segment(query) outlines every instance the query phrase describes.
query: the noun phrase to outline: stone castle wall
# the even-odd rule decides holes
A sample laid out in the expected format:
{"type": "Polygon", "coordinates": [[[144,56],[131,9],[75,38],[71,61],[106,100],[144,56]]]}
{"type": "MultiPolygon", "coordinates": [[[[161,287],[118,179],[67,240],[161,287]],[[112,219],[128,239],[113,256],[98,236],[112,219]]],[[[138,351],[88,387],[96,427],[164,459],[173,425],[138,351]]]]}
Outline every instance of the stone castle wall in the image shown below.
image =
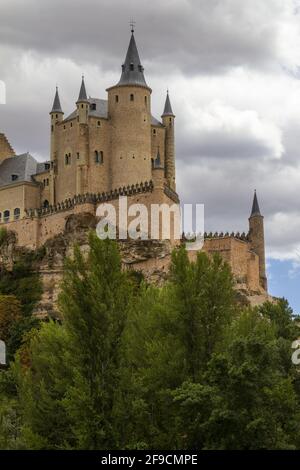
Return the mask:
{"type": "MultiPolygon", "coordinates": [[[[98,204],[108,202],[113,205],[118,216],[119,196],[128,196],[128,207],[132,204],[142,204],[146,206],[150,217],[152,204],[164,204],[169,207],[173,204],[178,203],[178,196],[165,184],[164,168],[158,168],[153,171],[153,180],[140,184],[124,186],[118,190],[99,193],[87,193],[83,195],[67,199],[55,205],[51,205],[47,208],[29,210],[22,212],[20,220],[12,220],[5,225],[7,229],[16,233],[18,245],[34,249],[41,247],[48,241],[65,232],[67,220],[73,215],[80,214],[90,214],[95,217],[98,204]]],[[[260,293],[264,291],[260,281],[259,257],[254,251],[248,234],[209,233],[205,235],[205,241],[203,249],[209,254],[218,253],[229,263],[237,283],[254,292],[260,293]]],[[[158,271],[167,272],[171,257],[166,255],[163,257],[144,260],[135,260],[136,268],[147,272],[158,271]]],[[[35,187],[28,184],[29,195],[25,199],[30,207],[34,207],[35,187]]],[[[23,190],[27,187],[22,185],[20,189],[20,202],[24,196],[23,190]]],[[[179,242],[170,237],[172,246],[179,242]]],[[[171,235],[173,235],[173,220],[171,216],[171,235]]],[[[149,227],[148,232],[150,238],[150,218],[148,219],[149,227]]],[[[195,253],[189,252],[192,259],[195,253]]],[[[128,219],[129,223],[136,215],[128,219]]]]}
{"type": "Polygon", "coordinates": [[[252,251],[250,242],[247,240],[243,240],[230,235],[219,238],[206,238],[203,247],[204,251],[211,255],[218,252],[228,263],[231,267],[232,271],[237,283],[248,287],[252,291],[260,293],[264,291],[260,285],[259,256],[252,251]]]}
{"type": "MultiPolygon", "coordinates": [[[[51,187],[42,189],[41,204],[45,200],[53,203],[87,192],[108,191],[112,189],[121,187],[125,184],[134,184],[149,180],[153,177],[152,161],[156,159],[159,151],[162,166],[169,164],[164,155],[169,155],[169,146],[174,157],[174,129],[166,144],[167,129],[164,125],[151,122],[151,100],[150,92],[147,88],[125,86],[127,87],[114,87],[108,90],[108,118],[87,116],[85,122],[80,113],[80,105],[76,115],[70,119],[64,119],[62,114],[52,114],[51,121],[51,158],[54,164],[53,197],[51,197],[51,187]],[[98,152],[101,162],[96,162],[96,152],[98,152]],[[66,154],[71,158],[66,164],[66,154]]],[[[172,190],[176,186],[171,184],[172,190]]]]}
{"type": "Polygon", "coordinates": [[[6,137],[3,133],[0,133],[0,162],[9,157],[11,157],[15,155],[15,153],[12,147],[6,137]]]}
{"type": "Polygon", "coordinates": [[[24,246],[32,249],[36,249],[43,245],[46,241],[64,232],[66,221],[72,214],[89,213],[95,216],[97,208],[100,203],[108,202],[113,205],[118,213],[119,196],[128,196],[128,207],[132,204],[144,204],[150,214],[152,204],[165,204],[170,205],[174,203],[171,199],[163,186],[155,187],[152,181],[125,187],[119,190],[94,194],[89,193],[64,200],[56,205],[41,209],[34,209],[26,211],[26,215],[18,220],[12,220],[6,224],[2,224],[7,230],[16,232],[17,238],[17,242],[19,246],[24,246]]]}

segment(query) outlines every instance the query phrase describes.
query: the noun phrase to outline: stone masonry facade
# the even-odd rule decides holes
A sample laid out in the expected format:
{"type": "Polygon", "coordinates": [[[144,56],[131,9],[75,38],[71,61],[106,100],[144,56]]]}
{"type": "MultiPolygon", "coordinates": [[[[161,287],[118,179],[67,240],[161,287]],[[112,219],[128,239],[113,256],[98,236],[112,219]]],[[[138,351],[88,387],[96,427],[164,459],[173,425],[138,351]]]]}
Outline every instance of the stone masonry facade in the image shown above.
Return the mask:
{"type": "MultiPolygon", "coordinates": [[[[104,202],[111,202],[117,209],[120,196],[128,196],[129,203],[142,203],[150,210],[151,204],[165,204],[169,206],[180,203],[176,190],[175,149],[175,119],[168,92],[161,121],[151,115],[151,89],[146,83],[133,32],[132,33],[120,80],[117,84],[108,88],[106,100],[88,97],[83,76],[75,111],[65,118],[57,88],[50,116],[50,152],[48,161],[39,164],[28,152],[17,156],[5,135],[0,132],[0,225],[15,233],[18,246],[33,249],[38,248],[65,231],[67,222],[72,215],[85,214],[96,215],[97,206],[104,202]]],[[[237,282],[258,295],[267,293],[265,263],[264,224],[255,193],[249,224],[249,234],[205,234],[204,250],[209,254],[218,253],[229,263],[237,282]]],[[[151,266],[166,271],[171,258],[166,252],[162,258],[135,261],[136,268],[144,271],[151,270],[151,266]]],[[[190,252],[191,259],[196,253],[190,252]]]]}

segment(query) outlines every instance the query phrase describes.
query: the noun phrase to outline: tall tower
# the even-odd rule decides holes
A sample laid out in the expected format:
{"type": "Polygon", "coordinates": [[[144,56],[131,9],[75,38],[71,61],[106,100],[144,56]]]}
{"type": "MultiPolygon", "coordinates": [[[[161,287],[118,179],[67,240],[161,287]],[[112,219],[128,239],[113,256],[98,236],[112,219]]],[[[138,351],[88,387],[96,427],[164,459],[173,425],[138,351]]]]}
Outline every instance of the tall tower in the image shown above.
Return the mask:
{"type": "Polygon", "coordinates": [[[260,283],[263,288],[267,291],[267,282],[265,262],[265,252],[264,229],[264,217],[261,215],[256,192],[255,190],[254,196],[251,214],[249,220],[249,235],[251,246],[253,250],[259,257],[259,267],[260,283]]]}
{"type": "Polygon", "coordinates": [[[56,158],[57,149],[58,143],[58,131],[57,127],[63,120],[64,113],[63,112],[61,106],[58,90],[57,86],[52,109],[50,113],[51,127],[51,136],[50,153],[50,157],[51,161],[55,162],[56,158]]]}
{"type": "Polygon", "coordinates": [[[162,121],[164,126],[166,130],[165,137],[165,176],[167,180],[168,185],[172,190],[176,191],[175,165],[175,143],[174,130],[175,116],[172,110],[171,104],[168,91],[167,93],[165,104],[164,111],[162,115],[162,121]]]}
{"type": "Polygon", "coordinates": [[[77,107],[77,116],[79,124],[87,124],[88,120],[88,118],[89,104],[85,86],[84,77],[83,75],[78,99],[76,103],[77,107]]]}
{"type": "Polygon", "coordinates": [[[140,60],[135,40],[133,27],[132,29],[130,41],[122,71],[120,80],[116,85],[107,89],[108,95],[108,117],[110,122],[111,140],[111,159],[110,178],[111,188],[114,189],[130,184],[134,184],[151,180],[151,105],[150,101],[151,91],[146,82],[144,76],[144,70],[140,60]]]}
{"type": "Polygon", "coordinates": [[[87,189],[88,181],[88,169],[89,147],[89,131],[88,122],[89,108],[90,104],[89,103],[85,85],[84,76],[82,76],[82,80],[78,99],[76,103],[77,109],[77,119],[78,123],[77,130],[77,143],[76,141],[77,153],[80,158],[76,158],[76,194],[81,194],[87,189]]]}
{"type": "Polygon", "coordinates": [[[55,180],[56,176],[57,162],[59,142],[59,131],[58,127],[63,120],[64,114],[62,110],[58,90],[57,86],[52,109],[50,113],[51,127],[51,133],[50,156],[51,163],[49,183],[50,189],[50,201],[49,201],[51,205],[55,204],[55,180]]]}

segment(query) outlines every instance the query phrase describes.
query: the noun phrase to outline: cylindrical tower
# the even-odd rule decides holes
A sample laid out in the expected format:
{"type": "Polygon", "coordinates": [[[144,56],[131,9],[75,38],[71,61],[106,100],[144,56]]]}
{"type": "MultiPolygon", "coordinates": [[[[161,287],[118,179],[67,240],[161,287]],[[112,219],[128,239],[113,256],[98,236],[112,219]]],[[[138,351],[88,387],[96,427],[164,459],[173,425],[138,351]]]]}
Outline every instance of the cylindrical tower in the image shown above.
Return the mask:
{"type": "Polygon", "coordinates": [[[50,154],[50,158],[53,163],[56,159],[57,148],[58,142],[58,130],[57,126],[63,121],[63,118],[64,114],[62,110],[59,96],[58,92],[58,88],[56,86],[56,91],[52,109],[50,113],[51,127],[51,131],[50,154]]]}
{"type": "Polygon", "coordinates": [[[168,91],[167,94],[164,111],[162,115],[162,121],[165,128],[165,175],[168,185],[172,190],[176,191],[176,181],[175,158],[175,131],[174,133],[175,116],[172,110],[168,91]]]}
{"type": "Polygon", "coordinates": [[[146,83],[143,71],[135,41],[133,30],[131,37],[125,61],[122,67],[122,72],[120,80],[117,85],[107,89],[108,93],[108,117],[110,121],[110,128],[111,136],[110,177],[111,189],[116,189],[121,187],[151,180],[151,90],[146,83]]]}
{"type": "Polygon", "coordinates": [[[264,218],[260,212],[256,191],[255,191],[253,203],[252,210],[249,220],[249,235],[251,246],[253,250],[259,257],[259,267],[260,283],[263,289],[267,291],[267,282],[265,262],[265,252],[264,229],[264,218]]]}
{"type": "Polygon", "coordinates": [[[56,86],[56,91],[52,109],[50,113],[51,127],[50,157],[51,163],[49,179],[50,193],[50,204],[54,205],[56,201],[55,189],[56,181],[56,175],[57,163],[59,140],[59,125],[63,120],[64,114],[62,110],[59,96],[58,92],[58,88],[56,86]]]}

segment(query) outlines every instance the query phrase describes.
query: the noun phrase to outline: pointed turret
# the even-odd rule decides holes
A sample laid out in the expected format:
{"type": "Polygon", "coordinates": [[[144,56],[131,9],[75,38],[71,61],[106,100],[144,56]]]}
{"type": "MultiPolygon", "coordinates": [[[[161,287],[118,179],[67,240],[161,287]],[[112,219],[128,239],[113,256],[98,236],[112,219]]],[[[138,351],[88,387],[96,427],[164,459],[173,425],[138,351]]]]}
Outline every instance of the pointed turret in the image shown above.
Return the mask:
{"type": "Polygon", "coordinates": [[[144,75],[144,70],[141,63],[134,36],[134,31],[132,26],[130,40],[124,64],[122,66],[122,73],[119,82],[115,85],[108,88],[108,116],[111,126],[111,155],[110,162],[111,166],[114,170],[111,177],[111,183],[113,188],[118,188],[130,184],[136,184],[137,181],[149,181],[152,177],[151,154],[151,90],[146,83],[144,75]]]}
{"type": "Polygon", "coordinates": [[[131,36],[125,60],[124,64],[122,66],[122,73],[119,81],[117,86],[124,86],[131,85],[147,87],[148,88],[144,75],[144,69],[141,63],[134,35],[134,31],[132,28],[131,32],[131,36]]]}
{"type": "Polygon", "coordinates": [[[58,90],[58,87],[56,87],[56,91],[53,104],[52,109],[50,113],[63,113],[61,106],[58,90]]]}
{"type": "Polygon", "coordinates": [[[56,87],[56,90],[53,104],[52,109],[49,114],[50,114],[51,123],[51,136],[50,157],[53,162],[56,158],[57,146],[57,137],[58,129],[60,124],[63,120],[64,114],[62,110],[58,91],[58,87],[56,87]]]}
{"type": "Polygon", "coordinates": [[[257,216],[261,216],[260,210],[258,202],[256,190],[255,190],[251,214],[250,217],[257,216]]]}
{"type": "Polygon", "coordinates": [[[61,123],[63,122],[64,116],[61,105],[57,85],[53,105],[50,114],[51,135],[50,140],[50,157],[52,164],[50,171],[49,180],[50,193],[49,198],[52,205],[55,203],[54,196],[55,192],[54,183],[54,170],[57,164],[58,149],[58,145],[60,128],[61,123]]]}
{"type": "Polygon", "coordinates": [[[168,89],[166,97],[164,111],[162,115],[162,121],[165,128],[165,173],[168,185],[172,190],[176,191],[176,179],[175,172],[176,174],[175,165],[175,134],[174,132],[175,116],[172,109],[168,89]]]}
{"type": "Polygon", "coordinates": [[[78,99],[76,103],[77,107],[77,116],[79,124],[87,124],[88,121],[89,103],[88,99],[85,85],[84,76],[82,76],[82,80],[78,99]]]}
{"type": "Polygon", "coordinates": [[[88,99],[85,85],[84,76],[82,76],[82,80],[80,89],[79,96],[77,102],[77,103],[84,102],[88,102],[88,99]]]}
{"type": "Polygon", "coordinates": [[[162,117],[167,116],[171,116],[175,117],[174,113],[173,113],[168,91],[167,89],[167,94],[165,104],[164,111],[162,115],[162,117]]]}
{"type": "Polygon", "coordinates": [[[255,190],[253,201],[251,214],[249,218],[249,238],[252,250],[258,255],[259,259],[259,274],[261,287],[267,292],[267,283],[265,261],[265,252],[264,229],[264,218],[261,214],[258,202],[257,194],[255,190]]]}

